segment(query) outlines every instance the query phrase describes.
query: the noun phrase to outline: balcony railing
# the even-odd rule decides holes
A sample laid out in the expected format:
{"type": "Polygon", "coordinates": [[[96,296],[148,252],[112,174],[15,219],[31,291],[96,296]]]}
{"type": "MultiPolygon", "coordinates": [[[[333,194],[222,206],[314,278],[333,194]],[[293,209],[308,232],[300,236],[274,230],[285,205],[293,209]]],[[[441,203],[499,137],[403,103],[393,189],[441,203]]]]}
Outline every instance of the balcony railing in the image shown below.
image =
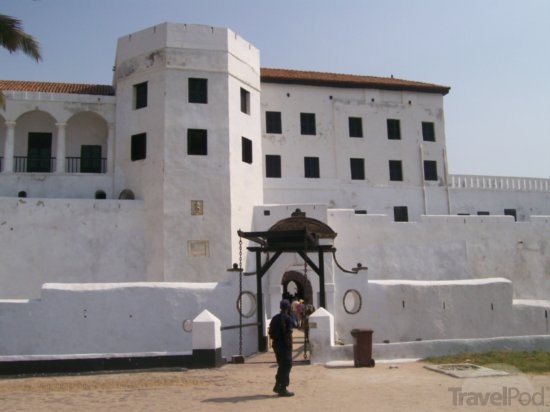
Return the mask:
{"type": "Polygon", "coordinates": [[[466,175],[450,175],[450,187],[454,189],[475,189],[490,190],[513,191],[521,191],[550,192],[550,179],[534,178],[512,177],[486,176],[466,175]]]}
{"type": "Polygon", "coordinates": [[[14,156],[14,172],[19,173],[51,173],[55,168],[56,157],[48,158],[32,158],[20,156],[14,156]]]}
{"type": "MultiPolygon", "coordinates": [[[[55,171],[56,158],[32,158],[21,156],[14,156],[14,173],[50,173],[55,171]]],[[[106,158],[93,158],[71,157],[66,157],[65,173],[106,173],[106,158]]],[[[2,166],[2,162],[0,159],[0,167],[2,166]]]]}
{"type": "Polygon", "coordinates": [[[93,158],[71,157],[66,157],[66,169],[67,173],[106,173],[106,158],[93,158]]]}

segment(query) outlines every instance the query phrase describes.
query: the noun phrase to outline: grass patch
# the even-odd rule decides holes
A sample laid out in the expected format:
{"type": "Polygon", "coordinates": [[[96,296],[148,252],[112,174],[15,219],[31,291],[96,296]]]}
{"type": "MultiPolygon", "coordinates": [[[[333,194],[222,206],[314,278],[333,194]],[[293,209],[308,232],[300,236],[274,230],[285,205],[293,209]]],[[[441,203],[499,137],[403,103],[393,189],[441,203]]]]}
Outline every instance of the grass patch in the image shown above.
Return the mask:
{"type": "Polygon", "coordinates": [[[507,364],[513,366],[523,373],[544,374],[550,373],[550,352],[546,352],[534,351],[530,352],[526,351],[493,351],[484,353],[465,353],[456,355],[426,358],[424,361],[434,364],[444,364],[469,363],[481,366],[489,364],[507,364]]]}

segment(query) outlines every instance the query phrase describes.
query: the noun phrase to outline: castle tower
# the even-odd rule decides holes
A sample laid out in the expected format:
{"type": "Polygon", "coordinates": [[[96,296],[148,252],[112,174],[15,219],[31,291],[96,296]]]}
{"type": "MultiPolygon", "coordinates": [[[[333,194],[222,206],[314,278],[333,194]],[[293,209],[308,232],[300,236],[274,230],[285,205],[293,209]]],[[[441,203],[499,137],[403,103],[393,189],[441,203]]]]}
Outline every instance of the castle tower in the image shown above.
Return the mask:
{"type": "Polygon", "coordinates": [[[226,269],[238,255],[237,230],[251,228],[253,205],[262,203],[262,167],[260,117],[260,74],[258,50],[230,30],[208,26],[165,23],[118,39],[114,82],[116,89],[117,109],[116,152],[118,168],[115,174],[115,189],[145,202],[147,281],[219,281],[226,275],[226,269]]]}

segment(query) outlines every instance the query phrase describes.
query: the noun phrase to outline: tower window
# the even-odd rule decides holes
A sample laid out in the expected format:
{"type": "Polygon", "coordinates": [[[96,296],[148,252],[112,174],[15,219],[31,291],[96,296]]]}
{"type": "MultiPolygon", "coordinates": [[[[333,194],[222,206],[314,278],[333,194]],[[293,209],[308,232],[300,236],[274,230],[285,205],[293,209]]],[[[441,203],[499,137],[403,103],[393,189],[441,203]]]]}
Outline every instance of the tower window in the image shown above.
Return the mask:
{"type": "Polygon", "coordinates": [[[134,109],[138,109],[142,108],[147,107],[148,101],[148,82],[144,82],[134,85],[133,90],[134,88],[134,109]]]}
{"type": "Polygon", "coordinates": [[[188,155],[207,155],[207,130],[203,129],[188,129],[187,136],[187,149],[188,155]]]}
{"type": "Polygon", "coordinates": [[[243,162],[251,164],[253,160],[252,141],[246,137],[242,137],[242,160],[243,162]]]}
{"type": "Polygon", "coordinates": [[[240,90],[241,108],[241,112],[248,114],[250,114],[250,93],[246,90],[242,88],[240,90]]]}
{"type": "Polygon", "coordinates": [[[141,134],[131,135],[131,160],[134,161],[141,160],[146,158],[146,139],[147,137],[146,133],[139,133],[141,134]]]}
{"type": "Polygon", "coordinates": [[[199,103],[204,104],[208,103],[208,88],[207,90],[208,83],[207,79],[201,78],[188,78],[188,99],[189,103],[199,103]]]}

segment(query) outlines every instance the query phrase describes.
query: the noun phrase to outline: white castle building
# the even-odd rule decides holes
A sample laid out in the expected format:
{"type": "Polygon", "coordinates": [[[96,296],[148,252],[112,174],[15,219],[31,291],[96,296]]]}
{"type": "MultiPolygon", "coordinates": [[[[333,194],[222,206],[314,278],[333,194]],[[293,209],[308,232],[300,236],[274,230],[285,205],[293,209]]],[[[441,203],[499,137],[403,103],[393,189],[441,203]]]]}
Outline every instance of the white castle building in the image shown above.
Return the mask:
{"type": "Polygon", "coordinates": [[[311,301],[318,309],[312,336],[312,360],[348,358],[352,328],[374,329],[375,357],[419,357],[429,353],[458,351],[458,340],[480,348],[505,345],[549,348],[550,272],[550,179],[449,175],[447,165],[443,100],[449,87],[394,78],[261,68],[259,50],[227,28],[165,23],[118,39],[112,86],[0,80],[7,103],[0,116],[0,357],[146,353],[180,355],[191,353],[195,338],[188,325],[206,310],[221,322],[221,342],[214,345],[226,358],[239,351],[248,354],[265,349],[266,322],[276,311],[283,291],[311,301]],[[336,337],[344,343],[341,350],[332,344],[336,337]]]}

